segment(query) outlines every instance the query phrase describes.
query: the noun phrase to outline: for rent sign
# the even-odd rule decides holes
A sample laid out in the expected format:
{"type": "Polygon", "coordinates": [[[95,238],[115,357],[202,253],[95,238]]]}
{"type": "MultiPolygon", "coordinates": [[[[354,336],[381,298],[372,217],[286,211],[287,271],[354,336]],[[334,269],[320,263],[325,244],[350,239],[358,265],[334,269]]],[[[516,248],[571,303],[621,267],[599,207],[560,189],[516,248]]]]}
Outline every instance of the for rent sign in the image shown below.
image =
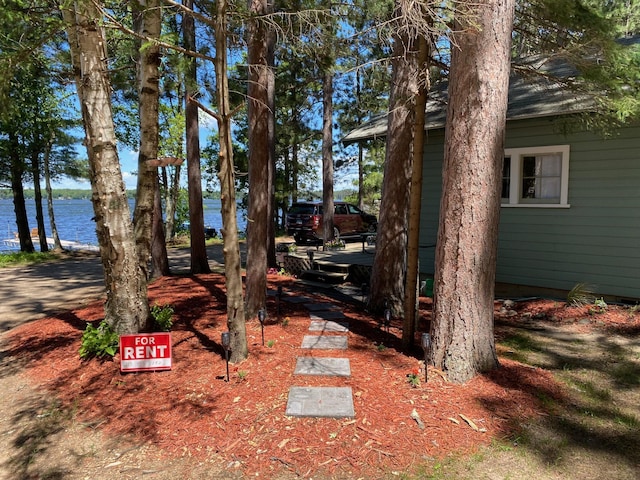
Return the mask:
{"type": "Polygon", "coordinates": [[[121,372],[170,370],[172,366],[171,347],[171,336],[167,331],[162,333],[124,335],[120,336],[120,340],[121,372]]]}

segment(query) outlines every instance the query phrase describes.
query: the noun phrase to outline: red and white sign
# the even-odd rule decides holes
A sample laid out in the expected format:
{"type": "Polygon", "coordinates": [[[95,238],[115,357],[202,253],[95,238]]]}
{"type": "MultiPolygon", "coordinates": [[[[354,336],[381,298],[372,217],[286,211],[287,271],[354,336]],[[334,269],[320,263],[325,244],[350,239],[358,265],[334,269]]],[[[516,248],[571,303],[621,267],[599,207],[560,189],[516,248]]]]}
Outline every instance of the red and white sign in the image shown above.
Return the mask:
{"type": "Polygon", "coordinates": [[[171,343],[171,335],[167,332],[160,333],[142,334],[120,335],[120,372],[150,371],[169,370],[172,368],[171,343]]]}

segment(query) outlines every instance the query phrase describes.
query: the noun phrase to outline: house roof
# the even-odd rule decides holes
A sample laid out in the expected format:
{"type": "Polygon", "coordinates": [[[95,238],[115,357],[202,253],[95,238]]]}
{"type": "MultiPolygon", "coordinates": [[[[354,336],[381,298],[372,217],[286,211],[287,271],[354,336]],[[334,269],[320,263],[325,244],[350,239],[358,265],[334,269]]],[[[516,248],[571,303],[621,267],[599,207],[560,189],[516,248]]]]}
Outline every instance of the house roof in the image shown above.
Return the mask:
{"type": "MultiPolygon", "coordinates": [[[[548,117],[588,111],[594,109],[593,97],[571,90],[566,82],[555,80],[560,78],[568,80],[574,79],[578,72],[564,61],[538,57],[529,59],[523,68],[513,69],[510,79],[508,98],[507,120],[548,117]]],[[[448,94],[447,89],[448,84],[444,82],[430,92],[426,108],[425,129],[431,130],[445,127],[448,94]]],[[[378,138],[386,136],[387,124],[387,113],[375,116],[350,132],[341,140],[346,144],[378,138]]]]}

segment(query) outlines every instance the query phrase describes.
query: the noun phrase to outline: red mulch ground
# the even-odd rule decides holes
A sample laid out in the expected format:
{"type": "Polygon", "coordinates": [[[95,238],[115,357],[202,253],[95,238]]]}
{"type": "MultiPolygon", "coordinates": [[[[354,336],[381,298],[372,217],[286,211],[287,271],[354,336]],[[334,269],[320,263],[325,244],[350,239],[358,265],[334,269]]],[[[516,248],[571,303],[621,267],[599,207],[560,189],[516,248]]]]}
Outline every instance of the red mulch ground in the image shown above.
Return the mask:
{"type": "MultiPolygon", "coordinates": [[[[280,318],[276,316],[276,299],[270,296],[265,337],[273,346],[261,346],[261,329],[257,319],[247,324],[250,357],[240,364],[231,366],[231,382],[224,382],[225,364],[220,338],[227,325],[223,276],[213,275],[163,278],[149,287],[150,304],[169,304],[175,309],[175,324],[172,330],[173,368],[170,372],[120,374],[118,355],[114,361],[80,361],[77,353],[86,323],[102,319],[102,301],[56,316],[32,322],[14,330],[9,338],[14,357],[24,360],[29,376],[79,413],[81,420],[98,424],[107,434],[126,435],[161,446],[170,456],[188,455],[203,459],[217,453],[246,474],[269,478],[288,471],[304,476],[323,475],[374,478],[385,472],[406,471],[429,458],[438,458],[452,452],[466,453],[492,441],[513,434],[517,424],[545,413],[537,398],[564,396],[562,389],[548,372],[501,358],[502,369],[476,378],[465,385],[449,384],[439,372],[429,369],[429,381],[425,384],[421,350],[410,357],[399,352],[399,324],[392,325],[389,335],[380,331],[377,319],[366,314],[360,304],[340,304],[350,323],[348,351],[313,352],[313,356],[339,356],[351,359],[351,378],[313,378],[293,376],[297,356],[312,355],[300,348],[303,336],[309,333],[309,314],[305,306],[282,302],[280,318]],[[354,395],[355,419],[310,419],[284,416],[290,386],[350,386],[354,395]],[[410,384],[406,375],[417,371],[421,382],[416,388],[410,384]],[[415,410],[424,428],[411,415],[415,410]]],[[[613,329],[623,333],[640,332],[640,318],[619,315],[620,320],[606,321],[606,315],[591,315],[584,309],[569,309],[561,302],[538,302],[516,303],[517,314],[496,310],[501,321],[512,322],[535,319],[587,329],[584,316],[613,329]]],[[[270,289],[282,284],[286,292],[313,297],[317,301],[335,301],[302,289],[292,278],[269,275],[270,289]]],[[[421,317],[429,317],[430,303],[421,298],[421,317]]]]}

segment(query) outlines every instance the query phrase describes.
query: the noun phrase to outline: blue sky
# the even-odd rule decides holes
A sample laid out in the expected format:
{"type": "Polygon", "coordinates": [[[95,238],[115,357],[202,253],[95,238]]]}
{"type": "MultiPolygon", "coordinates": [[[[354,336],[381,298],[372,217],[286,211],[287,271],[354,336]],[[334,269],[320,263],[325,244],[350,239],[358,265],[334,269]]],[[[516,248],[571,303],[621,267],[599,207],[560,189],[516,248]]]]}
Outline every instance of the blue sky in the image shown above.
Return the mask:
{"type": "MultiPolygon", "coordinates": [[[[137,161],[138,153],[130,150],[120,151],[119,156],[123,178],[127,189],[136,189],[137,177],[135,173],[137,170],[137,161]]],[[[91,186],[89,181],[79,181],[68,178],[63,178],[52,183],[52,188],[87,189],[85,190],[90,190],[91,186]]],[[[82,145],[78,150],[81,156],[86,156],[86,151],[81,150],[85,148],[82,145]]]]}

